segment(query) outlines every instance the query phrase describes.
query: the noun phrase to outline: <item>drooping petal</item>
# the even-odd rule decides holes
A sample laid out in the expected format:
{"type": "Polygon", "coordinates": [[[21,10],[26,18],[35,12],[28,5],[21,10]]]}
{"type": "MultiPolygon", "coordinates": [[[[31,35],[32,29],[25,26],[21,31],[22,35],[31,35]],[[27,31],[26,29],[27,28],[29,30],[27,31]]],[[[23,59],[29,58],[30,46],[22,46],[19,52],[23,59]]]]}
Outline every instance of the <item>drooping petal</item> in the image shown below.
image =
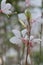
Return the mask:
{"type": "Polygon", "coordinates": [[[18,38],[21,38],[21,35],[19,30],[14,29],[13,31],[12,29],[13,34],[18,38]]]}
{"type": "Polygon", "coordinates": [[[19,46],[21,46],[22,42],[22,40],[16,37],[12,37],[9,41],[13,44],[15,44],[19,46]]]}

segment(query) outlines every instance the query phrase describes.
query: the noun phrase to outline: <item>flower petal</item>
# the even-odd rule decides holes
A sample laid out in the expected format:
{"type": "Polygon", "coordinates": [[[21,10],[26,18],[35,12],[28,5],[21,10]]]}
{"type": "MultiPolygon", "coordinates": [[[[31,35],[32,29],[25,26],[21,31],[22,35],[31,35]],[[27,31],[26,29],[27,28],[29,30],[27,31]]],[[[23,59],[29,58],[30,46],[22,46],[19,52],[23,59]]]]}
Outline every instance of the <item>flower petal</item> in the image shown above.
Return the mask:
{"type": "Polygon", "coordinates": [[[30,40],[34,39],[34,36],[31,35],[30,38],[30,40]]]}
{"type": "Polygon", "coordinates": [[[21,38],[21,36],[20,31],[19,31],[15,29],[11,31],[13,32],[13,33],[17,38],[21,38]]]}
{"type": "Polygon", "coordinates": [[[25,37],[26,33],[28,32],[27,29],[23,29],[21,32],[23,37],[25,37]]]}
{"type": "Polygon", "coordinates": [[[9,41],[13,44],[15,44],[21,46],[22,42],[22,40],[16,37],[12,37],[9,41]]]}
{"type": "Polygon", "coordinates": [[[41,41],[42,41],[42,40],[38,38],[39,39],[35,39],[32,41],[37,43],[41,41]]]}

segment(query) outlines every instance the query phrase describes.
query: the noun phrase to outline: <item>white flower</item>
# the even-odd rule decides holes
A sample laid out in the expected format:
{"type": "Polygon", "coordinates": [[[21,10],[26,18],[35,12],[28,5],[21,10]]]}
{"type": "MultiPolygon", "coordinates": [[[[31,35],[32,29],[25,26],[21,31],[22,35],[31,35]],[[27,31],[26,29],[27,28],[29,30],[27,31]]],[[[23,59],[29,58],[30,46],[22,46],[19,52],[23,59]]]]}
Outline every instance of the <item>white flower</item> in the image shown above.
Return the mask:
{"type": "MultiPolygon", "coordinates": [[[[13,30],[12,31],[15,36],[12,37],[12,39],[11,37],[9,41],[13,44],[15,44],[21,47],[23,42],[22,38],[26,39],[24,40],[29,40],[27,33],[28,32],[27,29],[24,29],[20,32],[19,30],[15,29],[13,30]],[[21,35],[22,35],[22,36],[21,37],[21,35]]],[[[34,44],[36,42],[37,43],[41,41],[43,41],[39,38],[35,38],[34,36],[30,36],[30,42],[31,40],[34,44]]]]}
{"type": "Polygon", "coordinates": [[[13,6],[9,3],[6,3],[6,0],[2,0],[1,3],[1,9],[3,13],[9,15],[7,14],[12,14],[13,9],[14,10],[13,6]]]}
{"type": "Polygon", "coordinates": [[[34,42],[32,43],[37,43],[43,40],[39,38],[35,38],[34,36],[30,36],[30,41],[34,42]]]}
{"type": "Polygon", "coordinates": [[[23,42],[22,41],[22,37],[23,35],[23,38],[26,33],[25,29],[21,31],[21,32],[15,29],[13,30],[12,31],[15,36],[10,39],[10,42],[19,46],[21,46],[23,42]],[[24,33],[22,32],[25,31],[24,33]],[[21,35],[22,35],[22,36],[21,37],[21,35]]]}

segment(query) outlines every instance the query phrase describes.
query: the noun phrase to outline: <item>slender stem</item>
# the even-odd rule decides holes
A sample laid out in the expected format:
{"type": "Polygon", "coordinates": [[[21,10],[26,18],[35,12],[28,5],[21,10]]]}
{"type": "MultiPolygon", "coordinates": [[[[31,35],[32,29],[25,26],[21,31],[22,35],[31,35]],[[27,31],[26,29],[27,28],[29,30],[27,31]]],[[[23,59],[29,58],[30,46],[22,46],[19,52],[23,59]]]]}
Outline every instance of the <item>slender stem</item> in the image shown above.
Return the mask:
{"type": "Polygon", "coordinates": [[[26,60],[26,65],[27,65],[27,61],[28,51],[28,46],[27,44],[27,49],[26,60]]]}
{"type": "MultiPolygon", "coordinates": [[[[30,30],[31,30],[30,22],[29,19],[27,19],[28,20],[28,26],[27,26],[28,34],[30,39],[30,30]]],[[[27,57],[28,57],[28,49],[30,48],[30,45],[29,42],[28,42],[28,44],[27,44],[26,65],[29,64],[27,63],[27,57]]],[[[28,41],[30,41],[28,40],[28,41]]]]}

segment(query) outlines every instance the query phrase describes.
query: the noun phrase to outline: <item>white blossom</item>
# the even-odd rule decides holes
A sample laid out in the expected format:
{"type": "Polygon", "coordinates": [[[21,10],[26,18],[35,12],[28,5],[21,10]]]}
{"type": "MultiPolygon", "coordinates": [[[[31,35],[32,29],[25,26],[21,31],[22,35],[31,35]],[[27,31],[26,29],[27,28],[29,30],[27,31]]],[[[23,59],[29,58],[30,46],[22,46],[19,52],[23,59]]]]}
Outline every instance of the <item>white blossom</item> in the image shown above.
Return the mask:
{"type": "Polygon", "coordinates": [[[41,44],[39,42],[43,40],[39,38],[35,38],[34,36],[30,36],[30,42],[31,40],[34,44],[35,43],[41,44]]]}
{"type": "Polygon", "coordinates": [[[19,46],[21,46],[23,42],[22,39],[23,37],[25,40],[29,39],[27,33],[27,29],[23,29],[20,33],[20,31],[16,29],[13,29],[12,31],[14,35],[11,39],[10,37],[10,41],[9,39],[10,42],[19,46]]]}
{"type": "MultiPolygon", "coordinates": [[[[21,47],[22,43],[23,43],[22,38],[26,39],[24,40],[29,40],[29,38],[27,34],[28,30],[27,32],[27,29],[23,29],[21,32],[18,30],[15,29],[13,30],[12,31],[14,35],[11,39],[10,37],[10,42],[17,45],[21,47]]],[[[30,41],[35,42],[33,43],[37,42],[36,43],[41,41],[41,39],[39,38],[35,38],[35,37],[31,35],[30,37],[30,41]]]]}
{"type": "Polygon", "coordinates": [[[14,10],[13,6],[9,3],[6,3],[6,0],[2,0],[1,3],[1,9],[3,13],[9,15],[7,14],[12,14],[13,9],[14,10]]]}

